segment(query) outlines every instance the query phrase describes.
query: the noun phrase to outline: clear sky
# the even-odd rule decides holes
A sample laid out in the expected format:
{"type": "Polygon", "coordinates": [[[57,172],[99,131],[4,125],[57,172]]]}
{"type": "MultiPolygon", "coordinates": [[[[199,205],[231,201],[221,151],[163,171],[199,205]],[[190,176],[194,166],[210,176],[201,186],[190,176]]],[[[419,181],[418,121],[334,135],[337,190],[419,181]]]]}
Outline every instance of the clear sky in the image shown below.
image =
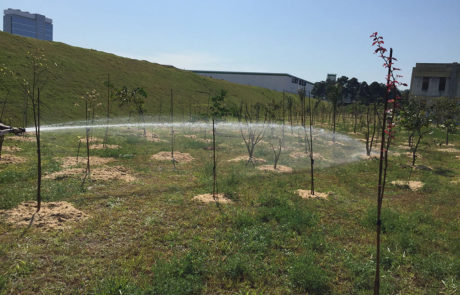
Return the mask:
{"type": "Polygon", "coordinates": [[[0,0],[0,9],[13,8],[43,14],[54,20],[54,40],[76,46],[110,52],[118,55],[172,65],[182,69],[275,72],[289,73],[313,82],[324,80],[327,73],[356,77],[360,80],[384,82],[385,71],[381,66],[382,62],[372,52],[369,35],[375,31],[383,35],[386,46],[393,47],[403,73],[405,82],[410,82],[411,71],[416,62],[460,62],[460,0],[393,0],[385,1],[363,0],[296,0],[193,0],[74,0],[0,0]]]}

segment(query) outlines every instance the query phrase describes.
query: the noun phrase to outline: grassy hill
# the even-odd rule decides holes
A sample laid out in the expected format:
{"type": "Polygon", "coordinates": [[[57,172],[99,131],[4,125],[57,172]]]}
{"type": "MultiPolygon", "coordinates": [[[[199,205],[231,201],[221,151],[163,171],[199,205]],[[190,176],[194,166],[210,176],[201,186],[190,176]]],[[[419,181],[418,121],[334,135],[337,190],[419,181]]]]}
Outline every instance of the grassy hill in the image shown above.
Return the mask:
{"type": "MultiPolygon", "coordinates": [[[[51,77],[42,90],[43,109],[42,114],[44,124],[83,119],[84,111],[78,97],[95,88],[101,95],[101,102],[105,104],[106,90],[104,83],[109,73],[111,82],[117,87],[143,87],[148,95],[146,106],[147,114],[157,114],[161,111],[164,115],[169,112],[169,103],[170,89],[173,89],[175,98],[175,112],[179,115],[188,114],[192,105],[192,112],[204,112],[209,96],[203,92],[217,93],[221,89],[228,90],[229,102],[238,104],[242,101],[260,102],[281,98],[281,93],[263,88],[240,85],[225,81],[206,78],[184,70],[145,61],[130,59],[99,51],[71,46],[57,42],[51,42],[22,37],[0,32],[0,65],[6,66],[16,74],[16,81],[11,81],[9,98],[4,117],[4,121],[10,121],[16,124],[22,124],[24,100],[20,81],[24,78],[30,79],[33,71],[27,58],[27,51],[33,52],[42,49],[52,69],[51,77]]],[[[114,105],[113,113],[118,116],[127,116],[128,110],[114,105]]],[[[0,101],[4,100],[6,94],[5,90],[0,90],[0,101]]],[[[101,106],[99,113],[103,116],[105,107],[101,106]]]]}

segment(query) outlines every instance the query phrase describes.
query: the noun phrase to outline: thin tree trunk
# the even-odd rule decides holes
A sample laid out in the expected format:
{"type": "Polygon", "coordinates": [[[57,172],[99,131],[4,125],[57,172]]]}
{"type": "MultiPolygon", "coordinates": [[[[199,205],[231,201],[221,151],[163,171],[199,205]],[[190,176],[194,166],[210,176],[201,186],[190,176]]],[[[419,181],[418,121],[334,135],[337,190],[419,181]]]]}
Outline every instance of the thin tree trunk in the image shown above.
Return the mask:
{"type": "Polygon", "coordinates": [[[176,163],[176,161],[174,157],[174,127],[173,125],[174,121],[174,117],[173,98],[173,91],[171,88],[170,93],[170,113],[171,131],[171,157],[174,169],[176,169],[175,161],[176,163]]]}
{"type": "MultiPolygon", "coordinates": [[[[377,212],[376,235],[376,269],[374,283],[374,295],[379,295],[380,289],[380,250],[381,218],[381,211],[384,191],[386,176],[388,149],[385,145],[386,135],[385,131],[386,127],[388,102],[389,92],[386,90],[385,95],[384,108],[381,129],[380,157],[379,166],[378,192],[377,201],[377,212]]],[[[390,64],[388,67],[387,82],[387,88],[390,84],[391,70],[392,66],[391,65],[393,51],[391,47],[389,56],[390,64]]]]}
{"type": "Polygon", "coordinates": [[[2,150],[4,139],[4,135],[0,135],[0,160],[2,155],[2,150]]]}
{"type": "Polygon", "coordinates": [[[105,148],[107,144],[108,139],[108,135],[110,115],[110,76],[108,73],[107,78],[107,101],[106,120],[106,127],[104,139],[103,146],[105,148]]]}
{"type": "Polygon", "coordinates": [[[214,200],[216,200],[216,194],[217,180],[216,161],[216,155],[215,136],[215,119],[213,116],[212,120],[213,146],[213,185],[213,189],[212,191],[214,200]]]}

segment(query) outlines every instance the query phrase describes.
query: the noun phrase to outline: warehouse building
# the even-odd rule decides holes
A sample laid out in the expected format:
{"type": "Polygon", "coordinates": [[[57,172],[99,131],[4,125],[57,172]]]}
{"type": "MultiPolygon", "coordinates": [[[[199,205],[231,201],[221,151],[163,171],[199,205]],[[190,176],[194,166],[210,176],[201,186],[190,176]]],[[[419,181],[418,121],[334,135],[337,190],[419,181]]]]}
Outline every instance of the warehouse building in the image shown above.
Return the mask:
{"type": "Polygon", "coordinates": [[[273,73],[251,72],[240,72],[218,71],[203,71],[193,70],[194,73],[211,78],[225,80],[234,83],[252,86],[257,86],[281,92],[287,92],[297,94],[299,89],[305,88],[307,95],[313,88],[313,83],[289,74],[283,73],[273,73]]]}

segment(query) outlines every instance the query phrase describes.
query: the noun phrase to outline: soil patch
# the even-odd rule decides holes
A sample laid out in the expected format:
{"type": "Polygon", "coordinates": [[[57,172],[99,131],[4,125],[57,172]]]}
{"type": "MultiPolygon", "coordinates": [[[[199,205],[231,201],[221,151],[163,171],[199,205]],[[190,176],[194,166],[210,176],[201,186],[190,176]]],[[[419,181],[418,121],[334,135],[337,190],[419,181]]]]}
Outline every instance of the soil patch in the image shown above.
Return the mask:
{"type": "Polygon", "coordinates": [[[6,138],[17,141],[26,142],[35,142],[36,140],[36,138],[35,137],[19,136],[10,136],[6,138]]]}
{"type": "MultiPolygon", "coordinates": [[[[128,169],[124,167],[120,166],[106,166],[102,167],[92,168],[90,178],[93,180],[105,181],[110,180],[117,180],[119,179],[128,182],[133,182],[136,178],[128,173],[128,169]]],[[[44,179],[52,179],[57,180],[66,178],[73,177],[83,178],[86,170],[85,168],[70,168],[58,171],[48,175],[44,176],[44,179]]]]}
{"type": "MultiPolygon", "coordinates": [[[[236,162],[243,161],[248,162],[249,158],[248,156],[244,155],[228,160],[228,162],[236,162]]],[[[258,158],[254,157],[251,159],[256,163],[266,163],[266,160],[262,158],[258,158]]]]}
{"type": "MultiPolygon", "coordinates": [[[[298,151],[294,151],[289,154],[290,157],[296,159],[307,158],[311,157],[307,153],[298,151]]],[[[319,153],[314,152],[313,154],[313,158],[316,160],[328,160],[324,157],[319,153]]]]}
{"type": "Polygon", "coordinates": [[[196,141],[207,143],[213,142],[210,140],[212,139],[206,139],[206,140],[202,138],[198,137],[195,135],[183,135],[184,137],[192,139],[196,141]]]}
{"type": "Polygon", "coordinates": [[[269,171],[281,173],[290,173],[294,170],[292,168],[287,166],[281,165],[277,165],[276,171],[273,166],[274,165],[263,165],[261,166],[255,167],[259,170],[265,171],[269,171]]]}
{"type": "Polygon", "coordinates": [[[105,148],[109,149],[116,149],[120,148],[120,146],[115,144],[106,144],[104,148],[104,145],[102,144],[91,144],[90,149],[98,150],[107,149],[105,148]]]}
{"type": "Polygon", "coordinates": [[[442,152],[452,153],[456,153],[460,152],[460,150],[453,148],[443,148],[441,149],[437,149],[437,151],[442,152]]]}
{"type": "Polygon", "coordinates": [[[96,180],[100,180],[104,181],[111,180],[117,180],[119,179],[127,182],[131,182],[136,180],[136,178],[128,173],[129,171],[128,169],[122,166],[110,166],[105,167],[99,167],[91,170],[91,179],[96,180]]]}
{"type": "MultiPolygon", "coordinates": [[[[186,163],[191,161],[195,159],[189,154],[188,153],[174,152],[174,159],[179,163],[186,163]]],[[[164,151],[156,154],[151,157],[153,160],[164,161],[172,161],[171,154],[171,152],[164,151]]]]}
{"type": "Polygon", "coordinates": [[[379,154],[375,152],[371,152],[370,156],[367,155],[367,153],[359,153],[351,155],[352,158],[358,158],[364,160],[375,159],[379,159],[380,155],[379,154]]]}
{"type": "MultiPolygon", "coordinates": [[[[92,144],[99,143],[103,143],[103,139],[95,137],[91,137],[90,139],[89,137],[89,143],[92,144]]],[[[82,139],[81,137],[79,141],[83,144],[83,143],[86,144],[86,137],[83,137],[82,139]]]]}
{"type": "Polygon", "coordinates": [[[306,199],[313,199],[318,198],[323,199],[327,199],[329,194],[327,193],[316,192],[316,190],[314,194],[311,194],[311,190],[307,190],[300,189],[296,190],[296,192],[301,198],[306,199]]]}
{"type": "Polygon", "coordinates": [[[12,155],[10,154],[4,154],[2,153],[0,160],[0,164],[15,164],[22,163],[26,162],[26,158],[12,155]]]}
{"type": "Polygon", "coordinates": [[[17,152],[22,151],[22,148],[15,146],[3,146],[2,148],[2,152],[17,152]]]}
{"type": "MultiPolygon", "coordinates": [[[[82,164],[86,165],[87,161],[87,157],[79,157],[77,163],[77,158],[75,157],[64,157],[62,158],[56,158],[54,159],[60,162],[61,162],[61,167],[66,168],[74,167],[82,164]]],[[[106,157],[91,156],[90,159],[90,165],[93,166],[102,165],[106,164],[115,160],[114,158],[106,157]]]]}
{"type": "Polygon", "coordinates": [[[167,142],[167,140],[161,139],[160,139],[158,135],[152,132],[147,131],[145,139],[150,142],[167,142]]]}
{"type": "Polygon", "coordinates": [[[229,199],[225,198],[224,194],[218,194],[216,195],[216,199],[215,201],[212,194],[199,194],[201,195],[194,196],[192,199],[192,200],[207,203],[215,202],[217,201],[218,203],[225,204],[231,203],[233,202],[229,199]]]}
{"type": "Polygon", "coordinates": [[[424,185],[425,184],[419,181],[411,181],[395,180],[397,181],[392,181],[391,184],[400,187],[404,187],[408,188],[413,191],[417,191],[422,188],[423,188],[424,185]]]}
{"type": "Polygon", "coordinates": [[[73,223],[82,221],[88,218],[88,215],[77,209],[69,202],[62,201],[60,202],[42,202],[40,211],[36,214],[36,202],[23,202],[18,207],[8,210],[0,210],[0,216],[9,224],[18,227],[25,227],[32,223],[32,226],[39,228],[45,231],[56,229],[64,229],[73,223]]]}

